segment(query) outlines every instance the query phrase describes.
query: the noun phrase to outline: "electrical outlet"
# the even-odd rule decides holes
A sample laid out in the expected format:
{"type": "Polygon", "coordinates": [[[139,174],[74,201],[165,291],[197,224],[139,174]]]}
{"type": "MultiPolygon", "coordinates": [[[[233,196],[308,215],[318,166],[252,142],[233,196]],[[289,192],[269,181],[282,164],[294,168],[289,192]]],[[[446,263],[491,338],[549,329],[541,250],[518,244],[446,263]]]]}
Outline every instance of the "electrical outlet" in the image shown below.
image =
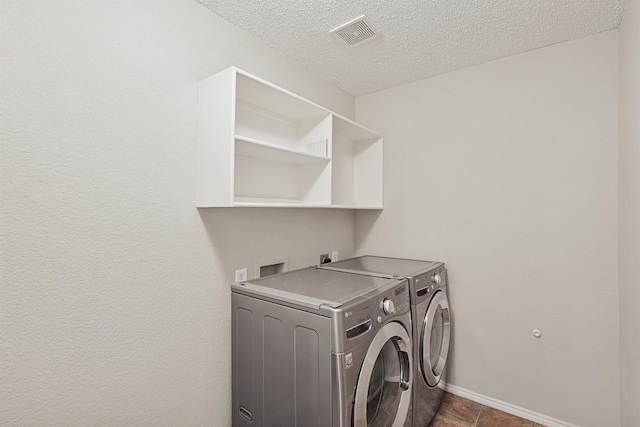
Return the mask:
{"type": "Polygon", "coordinates": [[[332,263],[333,262],[335,262],[339,260],[338,251],[332,251],[331,256],[332,263]]]}
{"type": "Polygon", "coordinates": [[[238,282],[242,282],[247,280],[247,270],[248,269],[245,268],[241,269],[235,270],[235,281],[238,282]]]}

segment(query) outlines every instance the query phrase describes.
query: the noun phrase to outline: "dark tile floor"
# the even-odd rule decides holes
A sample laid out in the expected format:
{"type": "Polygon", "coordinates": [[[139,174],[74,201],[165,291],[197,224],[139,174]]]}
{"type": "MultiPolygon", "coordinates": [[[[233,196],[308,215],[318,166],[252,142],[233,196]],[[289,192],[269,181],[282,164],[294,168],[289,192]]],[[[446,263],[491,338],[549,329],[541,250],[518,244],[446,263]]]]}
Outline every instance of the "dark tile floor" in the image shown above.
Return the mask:
{"type": "Polygon", "coordinates": [[[480,404],[464,398],[447,393],[445,393],[442,404],[430,427],[543,427],[532,421],[526,420],[480,404]]]}

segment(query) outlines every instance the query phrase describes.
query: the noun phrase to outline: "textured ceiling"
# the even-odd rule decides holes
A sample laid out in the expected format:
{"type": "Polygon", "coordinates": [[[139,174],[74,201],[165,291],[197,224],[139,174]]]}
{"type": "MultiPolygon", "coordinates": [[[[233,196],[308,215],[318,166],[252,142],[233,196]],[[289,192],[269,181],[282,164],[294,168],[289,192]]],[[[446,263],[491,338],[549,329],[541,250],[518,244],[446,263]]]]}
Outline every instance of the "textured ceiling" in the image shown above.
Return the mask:
{"type": "Polygon", "coordinates": [[[245,30],[354,96],[358,96],[499,58],[615,28],[619,26],[627,0],[388,0],[382,1],[358,0],[196,0],[226,20],[245,30]],[[329,34],[329,30],[365,14],[382,36],[360,46],[351,48],[344,46],[329,34]]]}

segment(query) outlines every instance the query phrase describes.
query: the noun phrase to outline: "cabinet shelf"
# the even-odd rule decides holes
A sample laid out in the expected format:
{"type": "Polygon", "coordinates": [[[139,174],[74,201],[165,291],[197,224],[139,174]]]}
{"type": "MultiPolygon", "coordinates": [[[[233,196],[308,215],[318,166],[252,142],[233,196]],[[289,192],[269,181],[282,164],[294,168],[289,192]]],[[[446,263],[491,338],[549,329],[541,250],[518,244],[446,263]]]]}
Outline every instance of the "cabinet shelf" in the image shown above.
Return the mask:
{"type": "Polygon", "coordinates": [[[299,151],[238,135],[235,135],[235,141],[236,145],[235,150],[235,156],[239,155],[249,157],[292,164],[306,164],[324,162],[329,162],[329,158],[299,151]]]}
{"type": "Polygon", "coordinates": [[[383,140],[381,135],[305,99],[234,67],[230,67],[202,81],[199,92],[197,196],[197,207],[299,207],[357,209],[382,209],[382,166],[383,140]]]}

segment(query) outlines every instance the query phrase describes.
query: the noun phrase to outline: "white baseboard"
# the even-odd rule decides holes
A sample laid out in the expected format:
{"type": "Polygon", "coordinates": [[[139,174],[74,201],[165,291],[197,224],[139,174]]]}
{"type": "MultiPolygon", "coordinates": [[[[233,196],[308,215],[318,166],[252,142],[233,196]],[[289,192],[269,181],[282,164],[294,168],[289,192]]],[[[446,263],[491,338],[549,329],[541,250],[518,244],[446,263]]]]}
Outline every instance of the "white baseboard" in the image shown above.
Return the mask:
{"type": "Polygon", "coordinates": [[[445,384],[445,390],[450,393],[473,401],[492,408],[529,420],[548,427],[581,427],[574,424],[572,424],[543,415],[490,397],[485,396],[463,388],[449,384],[445,384]]]}

